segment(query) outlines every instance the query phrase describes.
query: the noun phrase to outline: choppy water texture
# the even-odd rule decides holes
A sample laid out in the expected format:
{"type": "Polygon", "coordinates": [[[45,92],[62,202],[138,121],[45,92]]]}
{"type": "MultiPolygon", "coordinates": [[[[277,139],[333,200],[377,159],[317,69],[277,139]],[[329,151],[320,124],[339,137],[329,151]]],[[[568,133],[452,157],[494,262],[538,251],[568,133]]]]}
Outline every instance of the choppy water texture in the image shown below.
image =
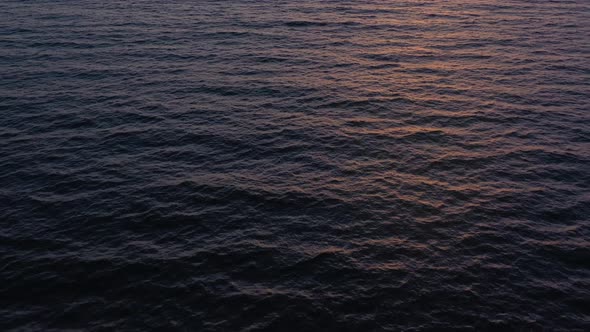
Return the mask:
{"type": "Polygon", "coordinates": [[[191,1],[187,0],[103,1],[5,1],[0,1],[0,329],[5,330],[140,330],[249,331],[514,330],[584,331],[590,329],[590,4],[587,0],[313,1],[191,1]]]}

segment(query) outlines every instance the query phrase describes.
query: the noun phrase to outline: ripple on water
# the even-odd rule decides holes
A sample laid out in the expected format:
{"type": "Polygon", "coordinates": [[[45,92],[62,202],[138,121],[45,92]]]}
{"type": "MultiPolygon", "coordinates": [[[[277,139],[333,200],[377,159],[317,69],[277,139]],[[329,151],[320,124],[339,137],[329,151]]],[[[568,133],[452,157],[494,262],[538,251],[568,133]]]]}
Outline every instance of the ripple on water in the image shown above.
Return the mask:
{"type": "Polygon", "coordinates": [[[361,3],[342,1],[129,1],[100,2],[4,1],[0,6],[0,110],[0,224],[0,279],[0,327],[5,330],[49,330],[53,329],[306,331],[538,329],[588,331],[589,313],[590,120],[589,116],[590,8],[586,1],[370,1],[361,3]]]}

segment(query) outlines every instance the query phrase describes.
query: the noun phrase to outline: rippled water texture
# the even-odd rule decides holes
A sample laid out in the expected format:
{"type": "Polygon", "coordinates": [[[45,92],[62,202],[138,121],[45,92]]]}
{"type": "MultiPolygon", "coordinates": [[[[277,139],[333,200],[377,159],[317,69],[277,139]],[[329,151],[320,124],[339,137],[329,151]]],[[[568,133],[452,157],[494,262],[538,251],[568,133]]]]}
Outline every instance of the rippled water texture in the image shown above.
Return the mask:
{"type": "Polygon", "coordinates": [[[206,1],[201,0],[1,1],[0,11],[0,329],[18,331],[60,329],[105,330],[270,331],[507,330],[590,331],[590,2],[586,0],[312,1],[206,1]]]}

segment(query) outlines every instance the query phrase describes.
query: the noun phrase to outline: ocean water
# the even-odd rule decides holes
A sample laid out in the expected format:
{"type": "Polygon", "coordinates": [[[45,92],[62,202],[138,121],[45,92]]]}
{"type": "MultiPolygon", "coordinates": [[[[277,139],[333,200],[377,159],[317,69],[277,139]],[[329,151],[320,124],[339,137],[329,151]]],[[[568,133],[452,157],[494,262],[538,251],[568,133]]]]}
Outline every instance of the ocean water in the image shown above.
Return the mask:
{"type": "Polygon", "coordinates": [[[405,0],[331,1],[307,0],[167,0],[90,1],[0,0],[0,329],[4,331],[400,331],[457,330],[590,331],[590,1],[584,0],[405,0]]]}

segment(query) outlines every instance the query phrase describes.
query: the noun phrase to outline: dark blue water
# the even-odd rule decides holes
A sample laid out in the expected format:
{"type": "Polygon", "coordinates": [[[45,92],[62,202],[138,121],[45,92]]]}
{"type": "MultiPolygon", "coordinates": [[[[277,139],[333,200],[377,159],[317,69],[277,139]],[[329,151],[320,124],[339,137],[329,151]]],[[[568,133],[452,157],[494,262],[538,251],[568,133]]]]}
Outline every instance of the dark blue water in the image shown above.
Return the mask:
{"type": "Polygon", "coordinates": [[[590,2],[586,0],[312,1],[178,0],[0,1],[0,331],[88,330],[93,331],[350,331],[505,330],[590,331],[590,2]]]}

